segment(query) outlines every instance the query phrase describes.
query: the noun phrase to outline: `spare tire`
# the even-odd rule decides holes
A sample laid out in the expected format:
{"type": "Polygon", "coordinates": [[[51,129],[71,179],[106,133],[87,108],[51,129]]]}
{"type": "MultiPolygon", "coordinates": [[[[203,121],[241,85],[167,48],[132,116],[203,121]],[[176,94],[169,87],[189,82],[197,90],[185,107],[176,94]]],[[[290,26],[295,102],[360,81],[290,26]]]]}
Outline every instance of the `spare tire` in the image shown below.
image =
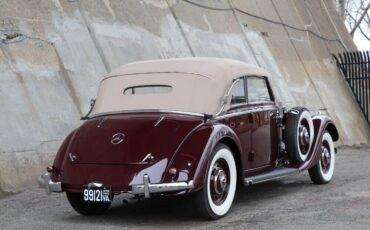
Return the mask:
{"type": "Polygon", "coordinates": [[[295,107],[286,114],[286,123],[284,135],[287,154],[289,159],[291,163],[297,163],[297,164],[305,162],[308,157],[309,152],[312,146],[314,135],[314,129],[312,120],[311,116],[309,112],[306,108],[300,107],[295,107]]]}

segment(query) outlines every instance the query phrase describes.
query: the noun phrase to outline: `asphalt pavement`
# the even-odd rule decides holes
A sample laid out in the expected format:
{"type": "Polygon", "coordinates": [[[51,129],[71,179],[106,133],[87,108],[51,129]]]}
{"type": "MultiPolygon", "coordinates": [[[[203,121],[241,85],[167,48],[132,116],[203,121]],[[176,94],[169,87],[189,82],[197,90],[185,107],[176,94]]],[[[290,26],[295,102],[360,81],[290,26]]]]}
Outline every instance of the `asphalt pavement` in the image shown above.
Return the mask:
{"type": "Polygon", "coordinates": [[[53,194],[49,196],[36,186],[27,191],[16,194],[0,195],[0,229],[134,229],[213,229],[217,228],[228,229],[349,229],[370,229],[370,146],[361,146],[359,147],[344,147],[339,149],[338,153],[334,178],[330,184],[324,185],[314,185],[310,180],[307,172],[250,187],[239,187],[232,208],[227,216],[217,221],[208,221],[201,219],[193,209],[191,197],[168,197],[151,199],[127,204],[123,204],[121,195],[116,197],[111,207],[105,215],[92,217],[79,216],[70,206],[64,194],[53,194]]]}

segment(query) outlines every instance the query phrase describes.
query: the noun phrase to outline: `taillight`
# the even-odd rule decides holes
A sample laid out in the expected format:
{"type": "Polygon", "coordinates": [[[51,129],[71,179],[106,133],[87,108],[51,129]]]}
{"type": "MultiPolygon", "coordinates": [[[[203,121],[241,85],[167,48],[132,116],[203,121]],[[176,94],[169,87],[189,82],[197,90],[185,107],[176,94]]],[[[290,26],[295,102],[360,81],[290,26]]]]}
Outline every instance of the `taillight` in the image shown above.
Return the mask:
{"type": "Polygon", "coordinates": [[[54,166],[49,166],[46,168],[47,172],[51,173],[50,174],[52,182],[53,181],[61,181],[61,171],[54,166]]]}
{"type": "Polygon", "coordinates": [[[54,169],[54,166],[47,166],[46,169],[47,172],[52,173],[53,173],[54,169]]]}

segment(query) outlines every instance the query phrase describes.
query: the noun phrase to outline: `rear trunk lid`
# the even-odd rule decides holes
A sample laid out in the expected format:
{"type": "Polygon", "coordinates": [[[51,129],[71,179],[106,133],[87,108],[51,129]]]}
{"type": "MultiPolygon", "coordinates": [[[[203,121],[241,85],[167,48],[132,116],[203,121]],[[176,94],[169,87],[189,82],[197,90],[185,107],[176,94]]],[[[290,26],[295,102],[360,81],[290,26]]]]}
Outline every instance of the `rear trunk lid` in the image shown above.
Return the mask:
{"type": "Polygon", "coordinates": [[[140,164],[145,163],[144,160],[150,153],[154,162],[165,158],[169,160],[188,133],[204,121],[202,117],[184,115],[156,113],[148,114],[124,114],[110,115],[94,118],[85,122],[76,132],[70,143],[67,154],[71,154],[75,159],[74,163],[87,164],[110,164],[114,165],[133,164],[140,164]]]}

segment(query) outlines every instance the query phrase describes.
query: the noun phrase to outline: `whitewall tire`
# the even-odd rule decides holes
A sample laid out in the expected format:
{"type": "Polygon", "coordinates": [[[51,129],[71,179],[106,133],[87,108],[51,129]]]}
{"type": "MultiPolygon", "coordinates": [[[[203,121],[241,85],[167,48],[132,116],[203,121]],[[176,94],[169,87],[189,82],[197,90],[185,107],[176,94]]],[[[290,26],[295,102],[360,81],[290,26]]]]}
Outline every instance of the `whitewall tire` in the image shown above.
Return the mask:
{"type": "Polygon", "coordinates": [[[309,169],[309,174],[312,181],[317,184],[325,184],[330,182],[333,176],[335,167],[335,150],[333,141],[331,135],[327,132],[325,132],[322,139],[320,156],[319,161],[315,166],[309,169]]]}
{"type": "Polygon", "coordinates": [[[207,169],[203,189],[196,193],[195,196],[196,205],[201,214],[208,219],[217,219],[227,214],[231,207],[234,199],[237,182],[237,170],[233,154],[227,146],[220,143],[215,149],[207,169]]]}
{"type": "Polygon", "coordinates": [[[300,107],[295,107],[289,111],[286,117],[285,140],[286,144],[286,148],[289,159],[292,163],[296,163],[299,164],[305,162],[307,159],[313,143],[314,135],[314,128],[312,118],[310,114],[306,108],[300,107]]]}

